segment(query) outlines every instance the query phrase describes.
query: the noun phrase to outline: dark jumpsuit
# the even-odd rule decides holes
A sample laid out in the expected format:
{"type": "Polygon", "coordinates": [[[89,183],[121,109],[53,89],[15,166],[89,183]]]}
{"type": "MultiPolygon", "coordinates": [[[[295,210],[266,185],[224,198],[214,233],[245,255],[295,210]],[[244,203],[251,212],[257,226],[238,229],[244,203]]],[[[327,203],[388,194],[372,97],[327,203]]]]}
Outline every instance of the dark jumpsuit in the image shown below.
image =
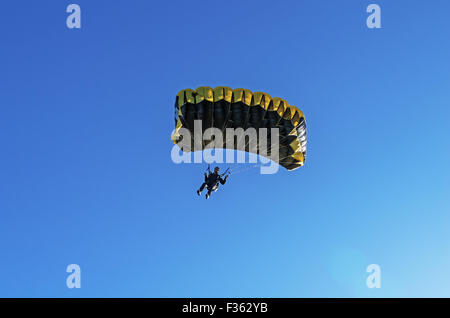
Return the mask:
{"type": "Polygon", "coordinates": [[[206,186],[208,190],[207,194],[210,195],[212,191],[215,191],[218,187],[218,183],[220,182],[223,186],[226,182],[226,178],[224,179],[223,180],[219,173],[211,173],[211,171],[207,177],[205,172],[205,181],[201,186],[199,190],[201,193],[205,187],[206,186]]]}

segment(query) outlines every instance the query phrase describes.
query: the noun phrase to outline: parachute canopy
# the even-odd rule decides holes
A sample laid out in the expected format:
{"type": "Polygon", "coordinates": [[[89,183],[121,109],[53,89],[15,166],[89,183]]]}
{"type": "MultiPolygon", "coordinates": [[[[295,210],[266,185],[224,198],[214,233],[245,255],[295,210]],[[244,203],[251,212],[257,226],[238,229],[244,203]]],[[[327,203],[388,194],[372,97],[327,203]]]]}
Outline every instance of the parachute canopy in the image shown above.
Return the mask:
{"type": "Polygon", "coordinates": [[[227,148],[256,153],[272,159],[288,170],[293,170],[303,165],[306,157],[306,122],[303,112],[283,99],[277,97],[273,98],[268,94],[260,92],[253,93],[249,90],[241,88],[235,89],[228,87],[200,87],[195,90],[187,89],[181,90],[177,95],[175,105],[175,129],[171,140],[180,147],[182,151],[202,150],[206,148],[227,148]],[[239,141],[234,139],[227,139],[227,128],[244,129],[254,128],[258,133],[257,144],[252,148],[249,142],[245,142],[245,149],[239,148],[239,141]],[[209,140],[199,142],[194,140],[194,126],[196,120],[201,121],[202,133],[209,128],[217,128],[222,131],[223,140],[209,140]],[[277,143],[278,155],[276,159],[271,157],[272,149],[271,128],[278,128],[279,136],[277,143]],[[192,137],[190,141],[183,140],[181,132],[183,128],[187,129],[192,137]],[[267,128],[267,135],[260,134],[260,128],[267,128]],[[266,146],[266,153],[260,151],[266,146]],[[186,142],[190,144],[186,148],[186,142]]]}

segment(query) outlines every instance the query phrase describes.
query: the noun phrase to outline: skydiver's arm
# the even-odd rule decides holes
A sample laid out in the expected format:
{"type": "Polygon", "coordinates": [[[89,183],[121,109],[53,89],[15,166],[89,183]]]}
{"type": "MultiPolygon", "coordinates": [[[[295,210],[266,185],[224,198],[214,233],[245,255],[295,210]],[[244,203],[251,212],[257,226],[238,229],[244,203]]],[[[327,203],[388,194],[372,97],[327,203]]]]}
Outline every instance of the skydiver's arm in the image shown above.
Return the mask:
{"type": "Polygon", "coordinates": [[[219,179],[220,182],[223,186],[225,184],[228,177],[228,175],[224,177],[226,178],[222,179],[220,176],[219,179]]]}

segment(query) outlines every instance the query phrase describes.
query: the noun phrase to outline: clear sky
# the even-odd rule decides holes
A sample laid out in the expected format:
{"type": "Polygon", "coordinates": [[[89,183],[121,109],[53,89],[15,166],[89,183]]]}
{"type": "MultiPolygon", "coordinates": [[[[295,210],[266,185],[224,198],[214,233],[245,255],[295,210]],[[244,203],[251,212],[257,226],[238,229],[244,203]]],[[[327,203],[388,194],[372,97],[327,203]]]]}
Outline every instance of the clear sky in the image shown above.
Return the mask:
{"type": "Polygon", "coordinates": [[[332,1],[128,1],[74,0],[82,9],[82,29],[76,30],[66,28],[66,7],[71,1],[10,1],[2,3],[0,22],[0,297],[391,297],[450,296],[450,127],[450,2],[446,0],[422,1],[332,1]],[[283,98],[305,112],[308,131],[308,155],[305,166],[292,172],[281,170],[276,175],[260,175],[256,168],[233,176],[209,201],[194,194],[201,182],[205,164],[174,165],[170,157],[175,95],[179,90],[203,85],[241,87],[283,98]],[[371,2],[381,5],[382,30],[366,28],[366,8],[371,2]],[[82,272],[81,290],[66,288],[67,264],[79,264],[82,272]],[[368,289],[366,267],[371,263],[381,265],[381,289],[368,289]]]}

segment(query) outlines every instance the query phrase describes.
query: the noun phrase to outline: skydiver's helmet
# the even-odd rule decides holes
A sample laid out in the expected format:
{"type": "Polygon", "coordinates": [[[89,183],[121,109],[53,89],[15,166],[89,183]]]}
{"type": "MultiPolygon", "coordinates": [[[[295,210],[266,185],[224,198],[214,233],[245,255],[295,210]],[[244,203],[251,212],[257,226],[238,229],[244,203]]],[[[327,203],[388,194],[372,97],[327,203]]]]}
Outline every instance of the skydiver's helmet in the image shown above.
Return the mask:
{"type": "Polygon", "coordinates": [[[215,167],[214,170],[215,173],[218,173],[220,169],[219,167],[215,167]]]}

